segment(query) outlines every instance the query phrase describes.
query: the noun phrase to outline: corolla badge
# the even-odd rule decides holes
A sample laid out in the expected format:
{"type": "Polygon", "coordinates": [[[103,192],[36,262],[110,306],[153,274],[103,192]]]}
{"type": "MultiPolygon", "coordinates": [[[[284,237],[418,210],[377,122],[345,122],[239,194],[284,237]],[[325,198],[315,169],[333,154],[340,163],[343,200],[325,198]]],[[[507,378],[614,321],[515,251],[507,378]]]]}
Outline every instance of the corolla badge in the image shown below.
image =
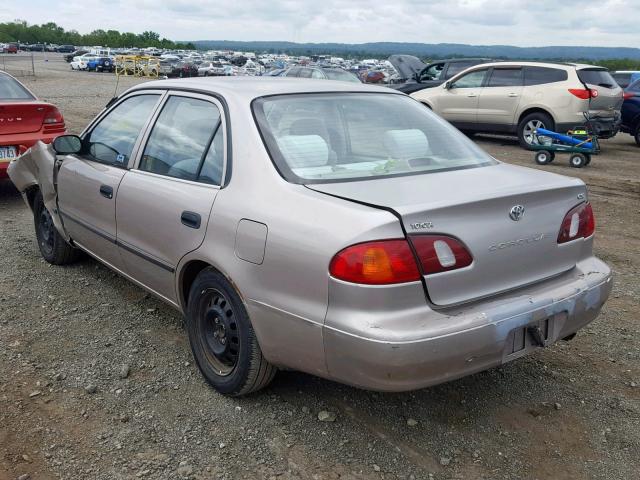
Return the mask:
{"type": "Polygon", "coordinates": [[[525,210],[524,206],[522,205],[515,205],[510,209],[509,216],[513,221],[518,221],[524,216],[525,210]]]}

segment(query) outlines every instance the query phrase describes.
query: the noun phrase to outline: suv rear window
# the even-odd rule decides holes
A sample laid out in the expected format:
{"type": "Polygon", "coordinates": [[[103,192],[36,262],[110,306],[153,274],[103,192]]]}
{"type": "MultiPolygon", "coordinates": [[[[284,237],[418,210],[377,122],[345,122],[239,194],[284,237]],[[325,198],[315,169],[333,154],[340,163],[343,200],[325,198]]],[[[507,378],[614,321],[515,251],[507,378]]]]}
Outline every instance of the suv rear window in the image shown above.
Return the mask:
{"type": "Polygon", "coordinates": [[[528,66],[524,68],[524,86],[531,86],[565,81],[568,79],[568,75],[566,71],[561,69],[546,67],[540,67],[528,66]]]}
{"type": "Polygon", "coordinates": [[[577,71],[578,77],[585,84],[598,86],[606,88],[614,88],[618,86],[616,82],[611,75],[607,70],[599,69],[583,69],[577,71]]]}

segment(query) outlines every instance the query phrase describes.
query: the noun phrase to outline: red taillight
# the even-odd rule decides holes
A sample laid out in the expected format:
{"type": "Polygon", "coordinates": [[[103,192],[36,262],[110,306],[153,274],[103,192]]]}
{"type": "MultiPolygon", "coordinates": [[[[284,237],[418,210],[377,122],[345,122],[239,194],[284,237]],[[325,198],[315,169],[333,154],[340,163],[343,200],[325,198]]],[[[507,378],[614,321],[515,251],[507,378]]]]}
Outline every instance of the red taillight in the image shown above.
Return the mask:
{"type": "Polygon", "coordinates": [[[594,89],[568,89],[569,92],[580,99],[587,100],[590,98],[596,98],[598,95],[598,91],[594,89]]]}
{"type": "Polygon", "coordinates": [[[52,106],[48,110],[44,117],[43,124],[48,125],[62,124],[64,121],[63,116],[57,108],[52,106]]]}
{"type": "Polygon", "coordinates": [[[440,235],[414,235],[409,237],[414,247],[421,264],[424,274],[427,275],[467,267],[472,263],[473,259],[469,251],[463,243],[456,239],[451,237],[440,235]]]}
{"type": "Polygon", "coordinates": [[[329,269],[332,276],[338,279],[354,283],[375,285],[392,284],[416,281],[420,280],[420,273],[408,242],[403,239],[368,242],[354,245],[344,249],[336,254],[331,261],[329,269]]]}
{"type": "Polygon", "coordinates": [[[624,92],[623,95],[624,100],[631,99],[631,98],[635,97],[635,94],[631,92],[624,92]]]}
{"type": "Polygon", "coordinates": [[[594,234],[595,228],[595,220],[592,209],[591,204],[587,203],[583,203],[575,207],[568,212],[564,218],[559,232],[557,241],[559,244],[568,242],[580,238],[587,238],[594,234]]]}

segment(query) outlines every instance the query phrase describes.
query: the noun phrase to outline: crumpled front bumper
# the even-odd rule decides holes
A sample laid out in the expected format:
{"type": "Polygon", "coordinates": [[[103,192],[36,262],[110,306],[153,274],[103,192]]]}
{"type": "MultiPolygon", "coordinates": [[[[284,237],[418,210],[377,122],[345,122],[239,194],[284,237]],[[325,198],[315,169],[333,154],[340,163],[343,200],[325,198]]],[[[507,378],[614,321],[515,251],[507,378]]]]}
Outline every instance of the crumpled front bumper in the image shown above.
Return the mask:
{"type": "Polygon", "coordinates": [[[390,391],[413,390],[452,380],[508,362],[573,334],[597,317],[612,288],[612,277],[609,267],[597,258],[591,257],[582,261],[572,270],[547,281],[462,307],[443,310],[420,309],[412,307],[407,311],[397,311],[395,331],[393,312],[384,312],[384,316],[369,319],[365,317],[349,318],[350,306],[358,302],[358,294],[343,283],[333,286],[337,307],[330,306],[324,328],[324,346],[329,377],[338,381],[373,390],[390,391]]]}

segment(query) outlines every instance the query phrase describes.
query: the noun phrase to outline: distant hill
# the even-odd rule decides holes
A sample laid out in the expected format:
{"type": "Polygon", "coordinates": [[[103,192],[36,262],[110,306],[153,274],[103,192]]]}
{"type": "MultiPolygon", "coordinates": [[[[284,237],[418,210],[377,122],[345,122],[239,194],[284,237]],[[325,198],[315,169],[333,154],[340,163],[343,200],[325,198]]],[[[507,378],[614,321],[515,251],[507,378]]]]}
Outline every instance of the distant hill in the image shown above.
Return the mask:
{"type": "Polygon", "coordinates": [[[382,42],[355,44],[331,43],[299,43],[279,41],[253,41],[201,40],[191,42],[201,49],[253,51],[258,52],[278,52],[302,55],[309,54],[330,54],[354,57],[387,57],[392,54],[409,54],[424,58],[467,57],[484,57],[514,59],[545,59],[549,60],[572,59],[599,60],[627,58],[640,61],[640,48],[614,47],[587,47],[565,46],[531,47],[520,47],[504,45],[431,44],[417,43],[382,42]]]}

